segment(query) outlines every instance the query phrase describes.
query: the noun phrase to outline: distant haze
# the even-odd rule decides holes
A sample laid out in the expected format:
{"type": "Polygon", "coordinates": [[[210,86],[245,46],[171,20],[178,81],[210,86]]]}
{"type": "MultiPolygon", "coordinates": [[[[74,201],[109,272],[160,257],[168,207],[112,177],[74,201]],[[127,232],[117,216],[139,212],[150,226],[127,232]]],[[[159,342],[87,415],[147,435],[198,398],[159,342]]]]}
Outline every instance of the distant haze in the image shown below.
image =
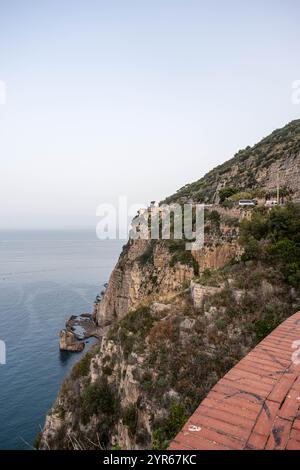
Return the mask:
{"type": "Polygon", "coordinates": [[[205,1],[197,0],[108,1],[76,0],[20,1],[0,1],[0,80],[6,83],[6,104],[0,104],[0,228],[37,228],[96,225],[95,211],[98,204],[105,202],[116,202],[119,195],[126,195],[131,203],[146,203],[153,199],[160,200],[185,184],[197,179],[213,167],[231,157],[239,149],[255,143],[273,130],[300,116],[300,105],[292,104],[292,83],[300,78],[299,55],[300,33],[299,22],[300,0],[205,1]]]}

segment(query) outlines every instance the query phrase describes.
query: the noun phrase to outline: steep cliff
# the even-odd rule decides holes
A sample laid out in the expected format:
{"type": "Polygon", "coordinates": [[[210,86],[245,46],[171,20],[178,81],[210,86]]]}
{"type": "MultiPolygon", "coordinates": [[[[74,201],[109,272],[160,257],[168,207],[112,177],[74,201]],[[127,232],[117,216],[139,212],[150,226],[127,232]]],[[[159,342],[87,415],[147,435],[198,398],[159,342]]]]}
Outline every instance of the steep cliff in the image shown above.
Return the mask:
{"type": "Polygon", "coordinates": [[[186,282],[190,281],[193,277],[194,273],[192,266],[179,264],[171,268],[170,263],[172,256],[168,247],[168,243],[156,243],[155,241],[139,240],[131,240],[123,249],[121,256],[110,278],[107,290],[95,313],[96,319],[100,326],[105,326],[110,324],[116,320],[121,318],[130,310],[134,308],[143,300],[153,297],[166,296],[175,292],[186,282]]]}
{"type": "Polygon", "coordinates": [[[273,220],[263,205],[252,214],[235,206],[233,199],[241,194],[249,192],[262,200],[274,192],[279,173],[282,198],[295,200],[299,197],[300,121],[295,121],[255,146],[239,153],[232,160],[217,168],[200,180],[182,189],[166,202],[205,201],[222,203],[206,209],[205,226],[205,245],[202,250],[191,253],[186,251],[182,241],[167,240],[153,241],[139,240],[127,242],[111,275],[105,295],[94,313],[97,322],[106,332],[100,343],[92,348],[74,368],[63,384],[55,404],[47,417],[43,432],[39,439],[39,448],[164,448],[218,379],[254,346],[257,342],[283,319],[299,308],[299,267],[283,263],[287,250],[299,259],[298,239],[289,240],[289,231],[282,235],[285,244],[270,246],[270,240],[275,240],[279,230],[269,233],[278,220],[288,220],[298,211],[292,206],[278,210],[273,220]]]}

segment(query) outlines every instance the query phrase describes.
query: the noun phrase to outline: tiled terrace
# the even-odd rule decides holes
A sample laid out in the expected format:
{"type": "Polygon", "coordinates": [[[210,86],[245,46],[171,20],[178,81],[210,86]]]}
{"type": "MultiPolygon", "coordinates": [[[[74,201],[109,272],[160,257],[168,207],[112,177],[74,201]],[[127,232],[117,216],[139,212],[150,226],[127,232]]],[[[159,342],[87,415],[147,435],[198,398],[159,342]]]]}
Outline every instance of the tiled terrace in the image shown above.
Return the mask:
{"type": "Polygon", "coordinates": [[[221,379],[212,389],[170,445],[169,449],[174,450],[249,450],[253,449],[284,450],[300,450],[300,311],[285,321],[256,347],[221,379]]]}

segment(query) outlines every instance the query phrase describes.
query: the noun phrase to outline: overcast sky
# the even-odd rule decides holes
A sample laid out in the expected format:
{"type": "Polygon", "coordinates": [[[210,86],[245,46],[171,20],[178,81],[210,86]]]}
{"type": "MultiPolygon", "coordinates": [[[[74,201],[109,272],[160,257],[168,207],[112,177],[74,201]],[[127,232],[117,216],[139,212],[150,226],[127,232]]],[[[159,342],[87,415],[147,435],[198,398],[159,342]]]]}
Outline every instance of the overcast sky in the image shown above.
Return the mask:
{"type": "Polygon", "coordinates": [[[7,105],[0,105],[0,227],[46,227],[94,224],[97,204],[116,201],[119,195],[127,195],[130,202],[141,203],[167,196],[188,182],[198,179],[211,168],[231,157],[239,149],[256,142],[273,130],[300,116],[300,105],[292,105],[292,82],[300,78],[299,52],[300,40],[300,0],[204,1],[180,0],[94,0],[25,0],[0,0],[0,79],[7,84],[7,105]]]}

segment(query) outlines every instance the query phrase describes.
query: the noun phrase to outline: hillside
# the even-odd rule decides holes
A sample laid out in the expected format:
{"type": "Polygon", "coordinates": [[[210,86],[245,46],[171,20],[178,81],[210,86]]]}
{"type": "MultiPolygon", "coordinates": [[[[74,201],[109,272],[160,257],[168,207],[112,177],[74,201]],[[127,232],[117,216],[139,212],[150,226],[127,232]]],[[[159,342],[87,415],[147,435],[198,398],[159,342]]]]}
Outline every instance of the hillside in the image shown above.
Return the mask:
{"type": "Polygon", "coordinates": [[[293,198],[300,200],[300,190],[299,186],[300,174],[300,162],[299,158],[300,146],[300,120],[295,120],[290,123],[281,129],[276,130],[270,135],[257,144],[240,151],[231,159],[219,166],[215,168],[198,181],[187,185],[182,188],[176,193],[165,200],[168,203],[178,201],[184,202],[190,200],[209,203],[218,202],[218,191],[222,188],[227,186],[236,188],[242,191],[247,191],[252,192],[254,197],[257,194],[270,194],[275,193],[277,181],[277,172],[279,171],[280,184],[282,188],[288,188],[293,198]]]}
{"type": "Polygon", "coordinates": [[[200,180],[184,187],[166,201],[182,202],[189,200],[222,203],[206,210],[204,248],[197,252],[187,252],[182,241],[129,241],[123,249],[103,298],[94,313],[97,323],[107,331],[99,344],[95,346],[75,366],[63,384],[55,404],[47,417],[42,435],[38,437],[37,446],[42,449],[71,448],[111,448],[134,449],[165,448],[215,383],[265,336],[282,321],[300,308],[300,209],[298,203],[300,176],[300,121],[294,121],[253,147],[240,152],[234,158],[213,170],[200,180]],[[255,194],[262,201],[275,191],[278,171],[284,206],[267,209],[263,203],[252,211],[240,209],[233,201],[241,193],[255,194]]]}

